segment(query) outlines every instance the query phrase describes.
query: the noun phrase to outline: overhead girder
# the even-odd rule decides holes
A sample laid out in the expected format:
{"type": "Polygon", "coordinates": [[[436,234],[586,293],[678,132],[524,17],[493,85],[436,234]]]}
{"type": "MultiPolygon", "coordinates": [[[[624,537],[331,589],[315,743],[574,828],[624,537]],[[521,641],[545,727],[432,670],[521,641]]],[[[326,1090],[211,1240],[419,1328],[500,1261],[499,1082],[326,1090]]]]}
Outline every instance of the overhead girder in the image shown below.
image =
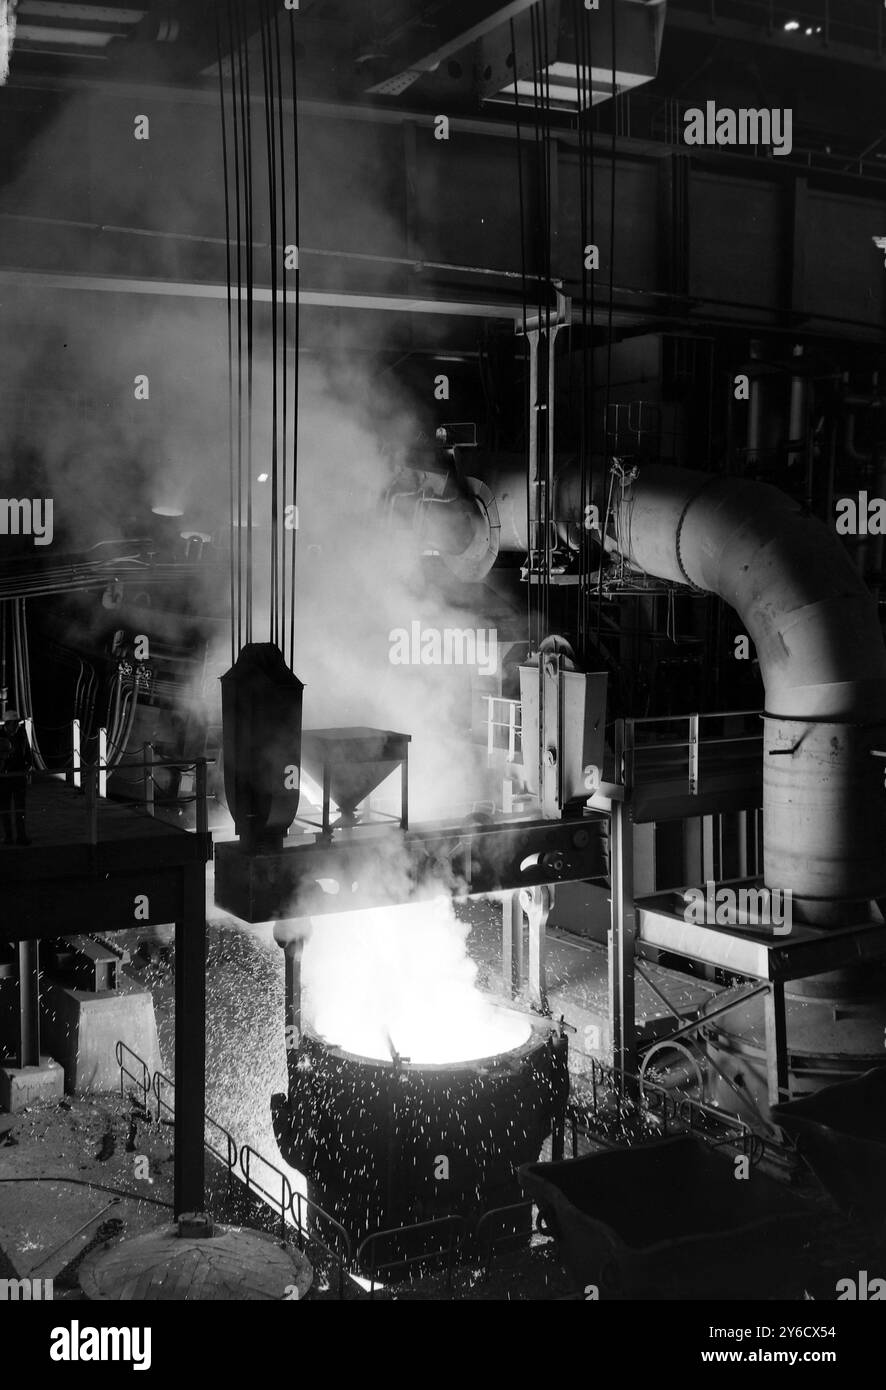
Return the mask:
{"type": "MultiPolygon", "coordinates": [[[[618,137],[613,245],[609,235],[609,140],[606,136],[595,144],[595,209],[590,235],[601,255],[593,293],[598,328],[609,311],[609,261],[614,257],[614,311],[621,326],[722,325],[870,340],[881,336],[886,315],[886,282],[875,237],[883,234],[882,191],[873,180],[818,175],[792,163],[618,137]]],[[[513,318],[522,296],[515,122],[452,117],[449,141],[435,141],[433,116],[397,108],[300,102],[302,209],[300,260],[305,303],[330,310],[373,307],[395,312],[426,304],[429,316],[513,318]]],[[[73,278],[118,276],[117,289],[212,296],[225,280],[223,187],[219,178],[181,184],[181,169],[167,157],[171,141],[203,151],[210,170],[217,134],[217,94],[172,88],[78,84],[83,94],[53,142],[53,168],[85,172],[67,182],[64,220],[54,217],[45,182],[24,191],[15,185],[0,190],[0,270],[73,278]],[[109,181],[90,174],[83,153],[96,122],[105,133],[101,161],[119,172],[109,181]],[[132,150],[132,100],[152,111],[152,139],[132,150]]],[[[551,143],[555,200],[551,274],[574,301],[581,293],[578,138],[566,129],[551,143]]],[[[531,209],[536,171],[524,143],[524,195],[531,209]]],[[[257,196],[253,243],[267,244],[266,215],[257,196]]],[[[26,126],[30,112],[24,88],[18,120],[26,126]]],[[[543,271],[528,244],[528,275],[543,271]]],[[[534,277],[529,284],[530,303],[537,297],[534,277]]]]}
{"type": "Polygon", "coordinates": [[[425,74],[434,71],[445,61],[493,31],[506,25],[531,9],[536,0],[510,0],[505,5],[499,0],[437,0],[432,4],[424,5],[420,14],[401,37],[396,38],[387,57],[388,75],[368,88],[369,93],[390,96],[399,95],[425,74]]]}

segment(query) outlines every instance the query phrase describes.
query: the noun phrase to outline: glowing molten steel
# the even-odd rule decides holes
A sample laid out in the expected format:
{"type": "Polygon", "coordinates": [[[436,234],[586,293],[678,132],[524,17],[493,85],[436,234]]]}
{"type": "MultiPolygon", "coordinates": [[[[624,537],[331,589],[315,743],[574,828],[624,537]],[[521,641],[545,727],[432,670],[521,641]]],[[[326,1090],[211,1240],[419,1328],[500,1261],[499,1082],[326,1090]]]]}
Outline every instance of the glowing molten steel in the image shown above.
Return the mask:
{"type": "Polygon", "coordinates": [[[521,1046],[531,1036],[529,1023],[496,1007],[476,986],[477,967],[467,956],[466,943],[469,927],[459,922],[447,897],[396,907],[375,908],[318,918],[305,948],[302,966],[305,1011],[314,1033],[331,1044],[358,1056],[389,1061],[395,1054],[414,1063],[451,1063],[493,1056],[521,1046]]]}

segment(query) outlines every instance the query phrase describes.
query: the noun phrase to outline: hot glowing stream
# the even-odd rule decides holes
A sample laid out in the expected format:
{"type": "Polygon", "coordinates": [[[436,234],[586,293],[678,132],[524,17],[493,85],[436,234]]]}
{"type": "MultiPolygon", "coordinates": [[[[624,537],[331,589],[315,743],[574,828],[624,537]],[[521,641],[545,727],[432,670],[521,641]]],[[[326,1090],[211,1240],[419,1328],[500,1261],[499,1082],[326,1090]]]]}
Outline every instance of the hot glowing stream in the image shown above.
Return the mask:
{"type": "Polygon", "coordinates": [[[465,946],[469,927],[459,922],[448,897],[396,907],[375,908],[314,919],[303,957],[302,974],[304,1012],[313,1031],[332,1044],[365,1057],[391,1060],[393,1047],[399,1056],[416,1063],[449,1063],[491,1056],[520,1046],[530,1035],[530,1025],[518,1016],[495,1006],[476,986],[477,967],[470,959],[465,946]]]}

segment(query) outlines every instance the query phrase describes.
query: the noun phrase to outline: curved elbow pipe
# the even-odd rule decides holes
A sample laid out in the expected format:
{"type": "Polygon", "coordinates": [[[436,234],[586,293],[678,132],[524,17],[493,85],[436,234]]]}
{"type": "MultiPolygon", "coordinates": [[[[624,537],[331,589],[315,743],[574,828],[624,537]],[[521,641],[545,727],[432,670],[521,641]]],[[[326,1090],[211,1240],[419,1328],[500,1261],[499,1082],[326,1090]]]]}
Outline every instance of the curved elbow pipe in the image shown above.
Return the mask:
{"type": "Polygon", "coordinates": [[[760,483],[650,465],[617,496],[613,507],[616,547],[631,565],[656,577],[715,593],[735,608],[755,646],[766,693],[764,748],[764,876],[767,887],[785,889],[807,902],[802,911],[806,918],[835,920],[826,905],[836,900],[860,902],[886,895],[886,797],[883,762],[871,754],[886,747],[886,651],[874,601],[834,533],[776,488],[760,483]]]}

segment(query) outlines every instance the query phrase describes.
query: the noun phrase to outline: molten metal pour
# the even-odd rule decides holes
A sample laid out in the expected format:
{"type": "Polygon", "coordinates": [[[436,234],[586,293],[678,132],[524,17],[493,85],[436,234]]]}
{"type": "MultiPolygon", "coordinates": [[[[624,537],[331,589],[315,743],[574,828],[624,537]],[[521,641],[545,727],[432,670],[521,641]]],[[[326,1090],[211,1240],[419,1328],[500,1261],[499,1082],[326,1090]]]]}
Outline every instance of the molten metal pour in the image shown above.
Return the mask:
{"type": "Polygon", "coordinates": [[[457,920],[449,897],[328,916],[315,922],[302,959],[303,1003],[312,1031],[326,1042],[356,1056],[387,1061],[397,1058],[419,1064],[446,1064],[492,1056],[520,1046],[530,1037],[530,1024],[515,1013],[498,1008],[476,985],[477,968],[465,950],[468,928],[457,920]]]}

